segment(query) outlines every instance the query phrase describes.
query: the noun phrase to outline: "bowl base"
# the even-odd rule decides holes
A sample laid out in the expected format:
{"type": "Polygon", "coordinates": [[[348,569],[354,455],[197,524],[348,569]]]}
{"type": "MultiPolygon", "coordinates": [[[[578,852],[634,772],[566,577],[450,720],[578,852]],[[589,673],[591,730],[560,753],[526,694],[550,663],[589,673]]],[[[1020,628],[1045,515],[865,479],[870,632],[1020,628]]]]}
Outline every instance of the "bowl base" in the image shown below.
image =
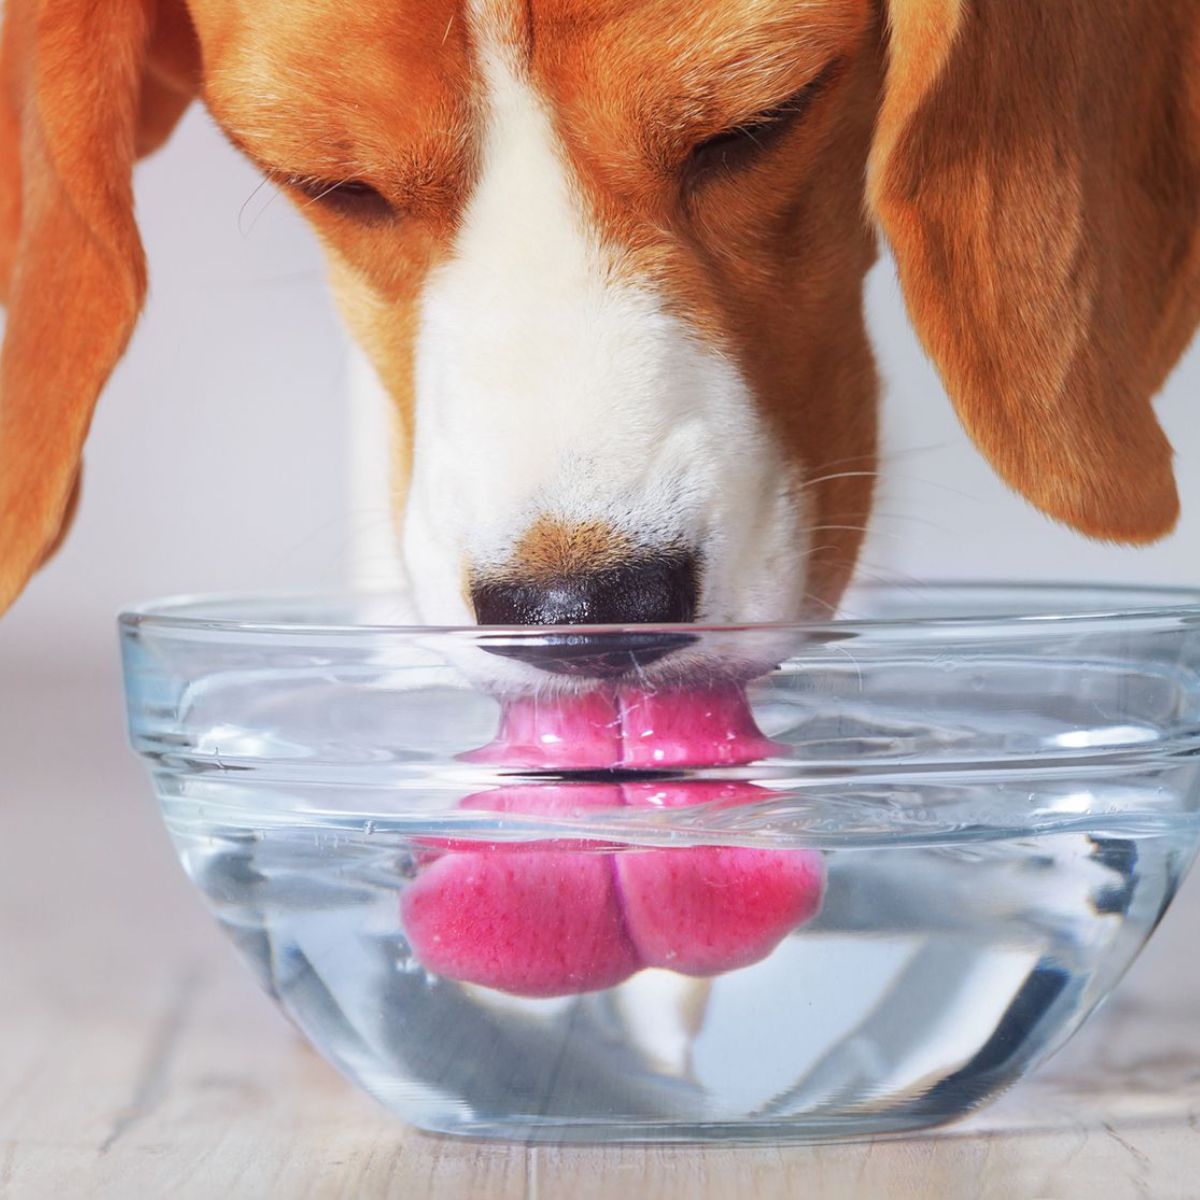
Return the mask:
{"type": "Polygon", "coordinates": [[[813,1144],[857,1141],[885,1136],[902,1136],[951,1124],[970,1113],[954,1113],[941,1116],[917,1115],[869,1115],[840,1118],[749,1120],[706,1122],[564,1121],[534,1118],[505,1121],[409,1121],[420,1133],[459,1140],[502,1141],[531,1145],[614,1144],[813,1144]]]}

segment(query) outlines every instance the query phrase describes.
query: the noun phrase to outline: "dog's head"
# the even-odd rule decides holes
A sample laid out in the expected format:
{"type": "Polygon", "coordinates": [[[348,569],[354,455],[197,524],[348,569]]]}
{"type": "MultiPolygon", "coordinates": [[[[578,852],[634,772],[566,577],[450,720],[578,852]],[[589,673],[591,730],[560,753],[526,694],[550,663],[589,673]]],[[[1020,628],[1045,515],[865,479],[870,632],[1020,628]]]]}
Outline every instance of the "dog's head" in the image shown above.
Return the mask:
{"type": "Polygon", "coordinates": [[[911,317],[972,437],[1005,480],[1042,510],[1091,536],[1135,543],[1164,535],[1177,517],[1170,451],[1149,404],[1200,317],[1200,20],[1189,0],[441,0],[7,0],[0,118],[0,270],[10,305],[0,398],[0,610],[58,543],[68,519],[91,409],[134,324],[146,286],[129,185],[134,158],[161,142],[193,94],[312,222],[327,249],[341,306],[395,402],[400,544],[424,620],[514,622],[779,620],[836,600],[854,564],[875,476],[876,385],[860,297],[878,228],[894,249],[911,317]]]}

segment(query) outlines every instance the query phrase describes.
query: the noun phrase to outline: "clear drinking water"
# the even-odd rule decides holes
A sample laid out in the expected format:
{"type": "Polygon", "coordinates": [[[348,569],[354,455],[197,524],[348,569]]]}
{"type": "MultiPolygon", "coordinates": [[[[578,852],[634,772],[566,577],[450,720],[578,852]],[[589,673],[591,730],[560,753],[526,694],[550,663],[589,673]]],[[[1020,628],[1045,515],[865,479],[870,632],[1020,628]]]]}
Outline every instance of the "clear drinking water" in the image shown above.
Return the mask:
{"type": "Polygon", "coordinates": [[[1061,1044],[1115,984],[1156,926],[1195,854],[1200,836],[1200,612],[1195,595],[980,588],[871,593],[869,602],[893,617],[781,629],[701,631],[687,654],[735,664],[770,753],[716,766],[537,768],[472,753],[496,738],[513,682],[498,687],[480,650],[488,631],[404,631],[381,625],[381,600],[265,602],[193,602],[123,619],[133,741],[147,758],[183,865],[267,989],[329,1061],[404,1119],[432,1131],[532,1139],[826,1138],[924,1127],[958,1117],[987,1101],[1061,1044]]]}

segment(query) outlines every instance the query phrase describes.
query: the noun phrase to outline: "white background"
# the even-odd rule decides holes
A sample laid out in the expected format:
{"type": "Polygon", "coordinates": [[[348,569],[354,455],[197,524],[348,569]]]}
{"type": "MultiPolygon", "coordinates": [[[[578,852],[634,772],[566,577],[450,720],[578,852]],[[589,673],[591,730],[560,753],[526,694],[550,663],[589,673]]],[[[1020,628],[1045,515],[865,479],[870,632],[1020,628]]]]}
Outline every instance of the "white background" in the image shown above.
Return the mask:
{"type": "MultiPolygon", "coordinates": [[[[115,660],[114,613],[127,602],[168,592],[334,585],[350,570],[363,534],[386,529],[384,509],[365,503],[349,429],[350,353],[331,306],[318,249],[304,224],[217,135],[202,112],[193,111],[168,147],[138,170],[139,213],[151,268],[151,300],[130,352],[103,397],[88,449],[83,508],[67,547],[0,624],[0,704],[18,696],[20,679],[111,671],[115,660]]],[[[1140,552],[1092,544],[1048,522],[1004,489],[969,445],[907,325],[890,265],[885,261],[870,277],[869,304],[886,389],[884,474],[873,537],[862,558],[864,576],[1060,578],[1200,584],[1200,355],[1194,348],[1159,401],[1159,411],[1178,452],[1185,519],[1171,540],[1140,552]]]]}

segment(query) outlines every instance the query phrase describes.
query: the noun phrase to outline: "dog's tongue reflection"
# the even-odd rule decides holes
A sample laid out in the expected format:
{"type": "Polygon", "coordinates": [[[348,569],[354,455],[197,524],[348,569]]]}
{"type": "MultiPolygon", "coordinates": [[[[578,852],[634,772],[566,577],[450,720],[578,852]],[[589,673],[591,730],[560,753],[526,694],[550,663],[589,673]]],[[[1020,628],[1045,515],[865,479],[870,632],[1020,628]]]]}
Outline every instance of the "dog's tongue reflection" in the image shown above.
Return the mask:
{"type": "MultiPolygon", "coordinates": [[[[819,909],[824,879],[822,857],[808,850],[769,851],[716,845],[656,849],[556,839],[519,843],[458,843],[434,854],[402,896],[402,918],[414,951],[427,969],[444,977],[534,998],[567,995],[614,986],[644,967],[659,967],[694,976],[712,976],[759,961],[819,909]]],[[[748,803],[765,796],[757,785],[678,779],[629,782],[628,772],[744,765],[770,755],[774,745],[758,730],[742,688],[733,684],[705,689],[651,691],[630,687],[608,688],[570,697],[526,696],[506,703],[495,742],[466,756],[476,763],[561,772],[568,778],[494,789],[468,798],[462,807],[563,819],[604,808],[748,803]],[[613,782],[571,781],[570,774],[614,771],[613,782]]]]}

